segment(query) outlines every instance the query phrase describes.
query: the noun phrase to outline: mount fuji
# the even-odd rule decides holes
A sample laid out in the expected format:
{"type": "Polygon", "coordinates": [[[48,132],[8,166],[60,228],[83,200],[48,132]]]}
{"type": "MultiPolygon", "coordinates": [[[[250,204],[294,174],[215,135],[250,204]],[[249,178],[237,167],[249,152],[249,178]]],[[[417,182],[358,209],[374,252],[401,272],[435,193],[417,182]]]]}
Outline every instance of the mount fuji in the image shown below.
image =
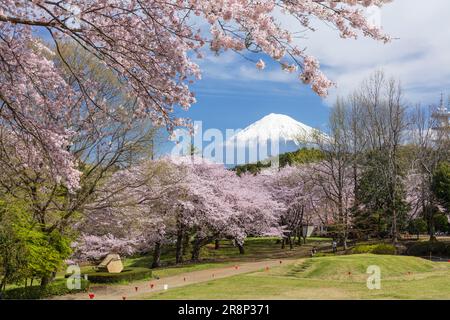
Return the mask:
{"type": "Polygon", "coordinates": [[[309,146],[313,145],[314,137],[319,131],[286,115],[272,113],[267,115],[231,136],[226,142],[226,146],[236,148],[241,156],[237,164],[241,164],[264,160],[282,153],[298,150],[302,146],[309,146]],[[245,158],[241,155],[245,153],[245,158]]]}
{"type": "Polygon", "coordinates": [[[292,142],[297,145],[305,143],[311,143],[313,140],[313,135],[317,133],[317,130],[294,119],[286,115],[272,113],[265,116],[229,138],[226,142],[231,143],[235,141],[236,145],[251,145],[257,143],[269,141],[277,141],[286,143],[288,142],[292,142]]]}

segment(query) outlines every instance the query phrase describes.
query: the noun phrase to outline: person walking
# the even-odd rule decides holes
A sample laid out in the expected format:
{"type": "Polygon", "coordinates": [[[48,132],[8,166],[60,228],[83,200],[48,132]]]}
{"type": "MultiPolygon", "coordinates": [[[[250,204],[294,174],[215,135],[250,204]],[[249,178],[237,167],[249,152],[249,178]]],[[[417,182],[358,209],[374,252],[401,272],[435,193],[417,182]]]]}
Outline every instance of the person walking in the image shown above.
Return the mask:
{"type": "Polygon", "coordinates": [[[334,240],[333,239],[332,246],[333,253],[336,253],[337,251],[337,242],[334,240]]]}

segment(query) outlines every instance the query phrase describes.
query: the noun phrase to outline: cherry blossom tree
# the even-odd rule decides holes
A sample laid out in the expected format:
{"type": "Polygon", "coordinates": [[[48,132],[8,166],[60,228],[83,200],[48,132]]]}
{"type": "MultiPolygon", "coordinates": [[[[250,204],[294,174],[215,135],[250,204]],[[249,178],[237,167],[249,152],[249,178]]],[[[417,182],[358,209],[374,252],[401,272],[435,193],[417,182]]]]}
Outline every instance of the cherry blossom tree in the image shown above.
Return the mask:
{"type": "Polygon", "coordinates": [[[322,160],[315,163],[288,166],[278,169],[265,170],[259,175],[260,183],[268,189],[271,196],[284,204],[285,208],[279,218],[280,227],[284,228],[282,243],[282,249],[288,243],[292,249],[293,243],[293,238],[298,237],[299,244],[302,234],[302,227],[310,225],[328,227],[336,232],[339,237],[346,239],[352,222],[350,213],[354,204],[354,195],[351,175],[349,170],[341,181],[335,179],[337,175],[334,171],[336,164],[335,160],[331,161],[322,160]]]}
{"type": "MultiPolygon", "coordinates": [[[[251,236],[279,236],[283,233],[283,229],[278,224],[281,214],[285,211],[285,205],[282,201],[273,198],[257,176],[248,174],[237,177],[233,171],[233,176],[228,179],[227,192],[226,198],[231,199],[233,208],[236,213],[232,218],[232,224],[239,230],[234,237],[235,243],[239,249],[240,253],[244,254],[244,242],[246,237],[251,236]]],[[[231,174],[228,170],[227,174],[231,174]]]]}
{"type": "MultiPolygon", "coordinates": [[[[77,178],[71,181],[77,184],[68,183],[67,176],[58,171],[58,167],[46,153],[39,153],[39,142],[16,130],[12,124],[0,120],[0,190],[25,204],[36,227],[47,236],[56,230],[66,237],[72,237],[74,224],[86,213],[85,205],[93,201],[97,190],[113,172],[131,165],[144,156],[150,157],[156,129],[144,120],[134,119],[128,115],[134,103],[134,98],[126,97],[120,87],[120,81],[114,73],[104,67],[95,56],[73,43],[62,43],[59,48],[75,74],[82,73],[85,80],[90,83],[89,92],[95,92],[95,99],[108,107],[107,112],[84,101],[67,108],[53,118],[34,118],[39,126],[51,127],[48,121],[57,121],[57,126],[71,129],[70,144],[63,147],[63,161],[73,159],[76,163],[77,178]]],[[[61,68],[61,77],[72,91],[77,92],[81,90],[71,71],[61,68]]],[[[34,50],[39,50],[45,57],[49,57],[54,65],[64,65],[60,57],[53,52],[43,50],[36,42],[34,50]]],[[[49,279],[43,279],[42,283],[47,283],[49,279]]]]}
{"type": "MultiPolygon", "coordinates": [[[[310,19],[316,18],[334,26],[342,38],[356,38],[359,32],[380,41],[390,40],[378,27],[371,25],[364,15],[363,8],[373,5],[382,6],[390,0],[312,0],[296,1],[274,0],[255,1],[247,0],[173,0],[169,1],[149,0],[103,0],[99,1],[79,0],[43,1],[7,0],[0,3],[0,98],[0,120],[7,129],[7,135],[16,149],[21,165],[34,168],[44,166],[69,187],[74,189],[78,187],[80,176],[75,157],[68,152],[72,144],[73,128],[65,126],[64,118],[70,117],[74,108],[83,107],[108,112],[108,104],[97,98],[94,85],[73,68],[60,49],[64,41],[74,41],[97,58],[120,79],[125,94],[135,98],[131,114],[135,119],[150,118],[155,125],[166,125],[170,131],[175,126],[186,124],[186,120],[173,117],[174,107],[189,108],[196,100],[189,88],[189,84],[200,77],[200,69],[192,59],[193,55],[202,56],[201,49],[207,46],[214,52],[233,50],[242,54],[249,51],[264,54],[279,63],[286,72],[297,72],[301,81],[309,85],[322,97],[333,84],[319,71],[319,62],[293,41],[298,34],[283,27],[281,21],[283,14],[295,17],[299,28],[312,30],[310,19]],[[34,31],[44,33],[53,41],[50,45],[63,61],[61,65],[56,64],[47,55],[48,48],[37,41],[34,31]],[[62,68],[70,71],[77,86],[70,85],[62,75],[62,68]],[[200,29],[197,20],[208,27],[200,29]]],[[[264,70],[265,63],[261,59],[255,66],[264,70]]]]}
{"type": "Polygon", "coordinates": [[[161,247],[170,240],[168,236],[172,233],[175,226],[173,221],[179,204],[175,195],[179,183],[183,177],[181,172],[172,163],[162,160],[152,161],[148,160],[130,168],[116,172],[96,194],[96,200],[88,205],[86,209],[86,217],[78,228],[82,234],[78,244],[74,244],[81,257],[89,256],[93,258],[100,257],[109,251],[125,254],[129,254],[154,250],[154,256],[153,267],[158,267],[160,263],[161,247]],[[99,247],[101,238],[106,241],[99,247]]]}
{"type": "Polygon", "coordinates": [[[194,237],[192,255],[192,260],[198,260],[201,247],[216,239],[223,237],[233,239],[242,254],[244,239],[249,235],[280,235],[277,225],[277,217],[281,204],[273,200],[263,188],[255,183],[250,177],[240,178],[232,171],[228,170],[221,164],[217,164],[196,156],[187,156],[189,157],[172,158],[172,160],[183,165],[187,172],[185,183],[182,187],[186,191],[185,204],[192,217],[190,226],[194,237]]]}
{"type": "Polygon", "coordinates": [[[186,156],[147,161],[131,168],[119,171],[112,176],[102,189],[98,190],[96,201],[88,206],[86,218],[78,228],[83,234],[75,245],[77,250],[74,258],[97,259],[109,251],[125,254],[154,251],[153,267],[158,267],[160,263],[161,246],[176,242],[176,263],[182,262],[186,237],[193,238],[192,257],[194,261],[200,259],[200,251],[203,246],[218,238],[232,238],[242,253],[245,238],[250,235],[280,235],[278,224],[278,215],[282,208],[281,204],[271,199],[267,192],[250,177],[240,178],[220,164],[216,164],[195,156],[186,156]],[[99,243],[103,238],[104,244],[99,243]]]}
{"type": "Polygon", "coordinates": [[[311,206],[311,202],[306,189],[306,183],[305,174],[307,166],[286,166],[279,170],[275,169],[265,170],[259,175],[259,184],[263,185],[268,190],[271,197],[284,204],[284,209],[280,215],[278,223],[282,229],[282,249],[288,243],[292,249],[293,241],[292,237],[298,237],[300,243],[303,226],[313,222],[318,223],[317,219],[313,219],[313,211],[311,206]]]}
{"type": "Polygon", "coordinates": [[[101,236],[85,234],[82,234],[78,240],[71,245],[76,249],[71,258],[68,262],[72,263],[81,262],[85,262],[87,261],[96,263],[112,252],[125,256],[135,254],[141,245],[141,239],[137,238],[133,239],[125,238],[118,238],[111,234],[106,234],[101,236]]]}

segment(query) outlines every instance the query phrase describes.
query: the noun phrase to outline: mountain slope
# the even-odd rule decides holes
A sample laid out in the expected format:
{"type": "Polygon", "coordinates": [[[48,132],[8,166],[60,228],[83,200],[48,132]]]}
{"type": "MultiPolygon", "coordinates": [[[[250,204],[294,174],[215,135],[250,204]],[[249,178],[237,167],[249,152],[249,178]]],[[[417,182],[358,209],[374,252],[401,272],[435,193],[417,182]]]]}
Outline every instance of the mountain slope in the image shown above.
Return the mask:
{"type": "Polygon", "coordinates": [[[315,129],[302,123],[297,121],[286,115],[271,113],[240,131],[228,139],[226,143],[231,144],[234,142],[237,146],[246,145],[251,145],[260,142],[264,143],[267,141],[276,142],[286,142],[291,141],[298,145],[299,138],[307,143],[312,141],[312,137],[316,131],[315,129]]]}

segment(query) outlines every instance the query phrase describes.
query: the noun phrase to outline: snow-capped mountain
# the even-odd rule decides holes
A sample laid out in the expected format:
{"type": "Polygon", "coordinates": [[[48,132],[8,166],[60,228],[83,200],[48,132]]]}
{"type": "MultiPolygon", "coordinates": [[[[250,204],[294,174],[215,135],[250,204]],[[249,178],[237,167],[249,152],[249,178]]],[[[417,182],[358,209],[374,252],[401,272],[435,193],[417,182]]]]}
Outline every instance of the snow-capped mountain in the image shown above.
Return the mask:
{"type": "Polygon", "coordinates": [[[226,142],[230,144],[234,142],[238,146],[253,145],[257,143],[265,143],[268,141],[273,142],[277,141],[281,143],[293,142],[294,144],[299,145],[299,141],[310,143],[314,134],[318,131],[317,130],[294,119],[286,115],[272,113],[265,116],[261,119],[248,126],[231,137],[226,142]]]}
{"type": "Polygon", "coordinates": [[[250,125],[244,129],[239,131],[228,139],[225,145],[228,150],[224,151],[228,154],[230,148],[236,150],[235,164],[253,163],[259,161],[270,159],[282,153],[295,151],[304,146],[313,147],[314,136],[318,131],[311,127],[295,120],[287,115],[271,113],[250,125]]]}

